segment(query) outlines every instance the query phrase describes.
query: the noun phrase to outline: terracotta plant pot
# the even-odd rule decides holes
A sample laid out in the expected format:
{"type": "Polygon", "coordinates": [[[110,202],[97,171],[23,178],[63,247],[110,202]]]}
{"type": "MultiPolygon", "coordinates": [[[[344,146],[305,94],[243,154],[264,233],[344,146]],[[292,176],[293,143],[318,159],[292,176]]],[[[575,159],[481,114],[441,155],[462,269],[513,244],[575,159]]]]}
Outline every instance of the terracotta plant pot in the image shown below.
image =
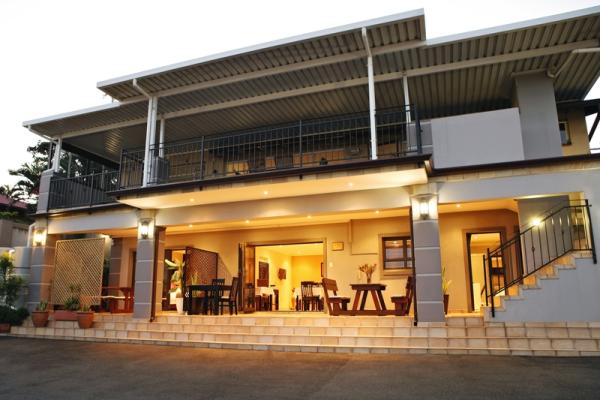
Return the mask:
{"type": "Polygon", "coordinates": [[[75,311],[61,310],[56,310],[53,315],[53,319],[56,321],[76,321],[77,319],[77,312],[75,311]]]}
{"type": "Polygon", "coordinates": [[[49,312],[47,311],[33,311],[31,315],[32,321],[34,326],[37,327],[44,327],[47,325],[49,317],[49,312]]]}
{"type": "Polygon", "coordinates": [[[0,333],[10,333],[10,329],[11,325],[8,323],[0,323],[0,333]]]}
{"type": "Polygon", "coordinates": [[[79,311],[76,315],[77,320],[79,328],[84,329],[92,328],[94,316],[94,312],[92,311],[79,311]]]}
{"type": "Polygon", "coordinates": [[[449,298],[449,294],[444,294],[443,300],[444,302],[444,313],[447,314],[448,312],[449,298]]]}

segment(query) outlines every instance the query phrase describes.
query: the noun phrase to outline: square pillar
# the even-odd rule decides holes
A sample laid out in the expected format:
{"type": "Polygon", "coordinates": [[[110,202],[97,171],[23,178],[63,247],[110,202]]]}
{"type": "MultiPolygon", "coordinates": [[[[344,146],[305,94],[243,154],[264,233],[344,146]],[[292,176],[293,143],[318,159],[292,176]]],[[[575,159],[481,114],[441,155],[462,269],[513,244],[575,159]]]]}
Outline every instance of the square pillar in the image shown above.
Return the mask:
{"type": "Polygon", "coordinates": [[[58,237],[55,235],[45,235],[45,227],[36,227],[34,230],[34,237],[33,246],[31,250],[31,261],[28,282],[28,293],[26,303],[26,307],[30,310],[34,310],[41,300],[50,302],[51,296],[51,285],[54,274],[55,252],[55,247],[58,237]]]}
{"type": "Polygon", "coordinates": [[[162,303],[162,286],[164,254],[165,228],[159,227],[155,227],[153,213],[143,209],[140,213],[138,228],[137,255],[135,269],[134,304],[133,317],[152,319],[154,311],[159,311],[162,303]],[[152,304],[154,300],[154,308],[152,304]]]}
{"type": "Polygon", "coordinates": [[[420,185],[414,187],[411,198],[413,235],[413,250],[415,266],[416,296],[417,313],[419,322],[445,322],[443,303],[439,228],[437,206],[437,195],[432,185],[420,185]]]}

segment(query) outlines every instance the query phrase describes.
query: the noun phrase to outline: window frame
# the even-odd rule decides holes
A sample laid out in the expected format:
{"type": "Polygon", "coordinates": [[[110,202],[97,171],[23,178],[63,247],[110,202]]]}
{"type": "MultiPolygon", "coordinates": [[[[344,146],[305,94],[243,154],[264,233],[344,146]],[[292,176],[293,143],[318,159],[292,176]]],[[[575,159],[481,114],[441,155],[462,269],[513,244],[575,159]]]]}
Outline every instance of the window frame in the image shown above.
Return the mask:
{"type": "Polygon", "coordinates": [[[383,276],[407,276],[413,274],[414,258],[414,249],[412,241],[412,237],[410,233],[397,233],[393,234],[379,234],[380,271],[383,276]],[[386,259],[386,250],[385,241],[394,241],[392,240],[403,241],[403,246],[405,257],[398,259],[386,259]],[[386,262],[403,262],[405,266],[397,268],[386,268],[386,262]],[[407,249],[410,249],[410,257],[406,256],[408,255],[407,249]]]}

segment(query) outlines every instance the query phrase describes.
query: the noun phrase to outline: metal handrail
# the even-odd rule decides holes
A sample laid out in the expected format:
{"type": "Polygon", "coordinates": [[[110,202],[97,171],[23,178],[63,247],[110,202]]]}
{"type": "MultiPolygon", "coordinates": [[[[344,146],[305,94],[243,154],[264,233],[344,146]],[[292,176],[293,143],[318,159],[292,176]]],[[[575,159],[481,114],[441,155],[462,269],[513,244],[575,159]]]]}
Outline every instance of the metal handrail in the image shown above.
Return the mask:
{"type": "MultiPolygon", "coordinates": [[[[198,138],[150,145],[147,158],[143,148],[127,149],[122,151],[119,184],[120,189],[141,187],[143,181],[144,163],[148,160],[148,184],[157,184],[203,180],[264,172],[337,164],[370,159],[370,130],[368,113],[359,113],[308,120],[254,129],[247,131],[208,135],[198,138]]],[[[380,111],[377,115],[378,158],[399,158],[404,156],[421,154],[422,148],[420,126],[416,109],[410,106],[390,111],[380,111]],[[411,121],[407,121],[407,114],[411,114],[411,121]]]]}
{"type": "Polygon", "coordinates": [[[105,193],[116,190],[118,183],[118,171],[104,171],[96,173],[71,177],[54,176],[50,181],[49,200],[49,209],[59,209],[83,207],[90,207],[96,205],[112,203],[117,200],[105,193]]]}
{"type": "Polygon", "coordinates": [[[589,201],[585,200],[566,202],[550,212],[545,213],[539,221],[493,250],[487,249],[487,254],[483,257],[486,294],[486,305],[491,306],[492,317],[496,316],[494,298],[499,295],[507,293],[508,289],[520,283],[539,270],[567,254],[574,251],[590,251],[595,265],[597,261],[593,230],[591,222],[589,201]]]}

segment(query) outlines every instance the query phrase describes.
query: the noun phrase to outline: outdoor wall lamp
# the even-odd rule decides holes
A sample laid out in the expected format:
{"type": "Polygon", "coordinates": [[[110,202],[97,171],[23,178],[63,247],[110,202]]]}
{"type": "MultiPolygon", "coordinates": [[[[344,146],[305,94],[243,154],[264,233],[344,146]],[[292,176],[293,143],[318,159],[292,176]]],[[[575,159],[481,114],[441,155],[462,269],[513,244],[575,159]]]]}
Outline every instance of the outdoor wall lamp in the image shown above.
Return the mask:
{"type": "Polygon", "coordinates": [[[46,230],[43,228],[37,228],[34,230],[33,237],[33,244],[35,247],[39,247],[44,245],[46,241],[46,230]]]}
{"type": "Polygon", "coordinates": [[[429,217],[429,200],[427,199],[422,199],[420,200],[419,201],[419,209],[420,217],[423,219],[428,219],[429,217]]]}
{"type": "Polygon", "coordinates": [[[432,194],[425,195],[419,195],[412,198],[412,202],[413,220],[420,220],[437,219],[437,196],[432,194]]]}
{"type": "Polygon", "coordinates": [[[140,220],[138,227],[138,239],[148,239],[153,237],[152,233],[153,221],[150,219],[142,219],[144,220],[140,220]]]}

